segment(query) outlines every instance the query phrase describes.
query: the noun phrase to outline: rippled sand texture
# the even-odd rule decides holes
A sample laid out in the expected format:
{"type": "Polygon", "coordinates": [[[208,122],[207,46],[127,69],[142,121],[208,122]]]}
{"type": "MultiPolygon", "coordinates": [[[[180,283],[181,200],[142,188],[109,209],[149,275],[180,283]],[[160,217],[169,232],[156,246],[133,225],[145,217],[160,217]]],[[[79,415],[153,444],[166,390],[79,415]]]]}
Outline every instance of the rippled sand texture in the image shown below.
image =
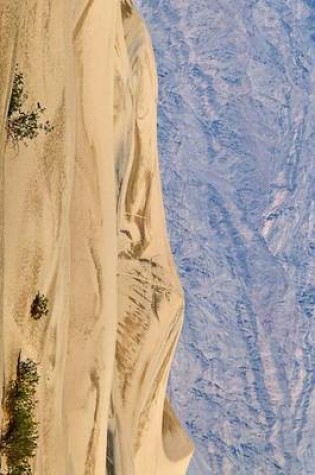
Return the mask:
{"type": "Polygon", "coordinates": [[[116,55],[115,94],[115,124],[116,140],[115,145],[119,196],[118,200],[119,256],[119,314],[113,399],[113,428],[111,433],[114,443],[114,459],[118,472],[128,475],[139,474],[184,474],[191,452],[191,445],[179,425],[168,403],[163,402],[171,359],[182,323],[183,307],[183,296],[169,248],[165,227],[157,155],[156,132],[156,109],[157,91],[156,70],[150,40],[144,25],[136,13],[126,7],[122,9],[124,27],[118,31],[115,48],[116,55]]]}
{"type": "Polygon", "coordinates": [[[1,87],[0,91],[1,209],[0,219],[1,253],[0,389],[3,404],[8,383],[14,377],[19,353],[39,363],[40,381],[38,391],[39,438],[33,473],[37,475],[102,475],[107,474],[124,475],[184,475],[193,448],[165,399],[165,387],[172,355],[182,321],[183,297],[169,249],[165,229],[156,150],[156,72],[149,38],[142,22],[129,4],[112,1],[29,0],[23,3],[0,0],[1,87]],[[30,103],[40,102],[46,106],[46,115],[54,127],[53,131],[17,148],[6,142],[5,121],[15,63],[24,74],[30,103]],[[50,315],[37,321],[30,319],[30,307],[37,290],[46,293],[50,303],[50,315]],[[108,434],[108,446],[106,458],[106,438],[108,434]]]}

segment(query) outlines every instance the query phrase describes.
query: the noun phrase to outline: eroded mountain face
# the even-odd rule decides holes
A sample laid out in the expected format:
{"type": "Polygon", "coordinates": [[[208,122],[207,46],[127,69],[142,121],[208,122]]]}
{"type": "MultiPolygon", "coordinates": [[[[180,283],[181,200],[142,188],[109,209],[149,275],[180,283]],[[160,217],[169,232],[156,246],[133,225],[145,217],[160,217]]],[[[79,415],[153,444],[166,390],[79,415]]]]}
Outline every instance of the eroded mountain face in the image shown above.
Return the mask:
{"type": "Polygon", "coordinates": [[[192,450],[191,442],[181,428],[165,395],[167,379],[183,316],[183,295],[170,252],[165,227],[156,145],[156,73],[150,38],[131,2],[104,1],[58,1],[30,0],[21,6],[17,1],[5,6],[0,24],[2,54],[0,72],[4,86],[0,91],[1,119],[1,234],[1,266],[0,383],[2,408],[0,456],[1,470],[5,475],[18,463],[35,475],[121,475],[185,475],[192,450]],[[28,117],[37,123],[31,111],[41,111],[50,127],[15,143],[10,142],[6,120],[14,79],[19,72],[26,94],[10,125],[29,127],[28,117]],[[17,424],[11,429],[18,405],[14,402],[15,388],[26,379],[31,381],[24,409],[29,408],[30,430],[25,441],[32,448],[26,452],[19,450],[19,437],[26,428],[17,424]],[[17,448],[13,457],[11,447],[17,448]]]}

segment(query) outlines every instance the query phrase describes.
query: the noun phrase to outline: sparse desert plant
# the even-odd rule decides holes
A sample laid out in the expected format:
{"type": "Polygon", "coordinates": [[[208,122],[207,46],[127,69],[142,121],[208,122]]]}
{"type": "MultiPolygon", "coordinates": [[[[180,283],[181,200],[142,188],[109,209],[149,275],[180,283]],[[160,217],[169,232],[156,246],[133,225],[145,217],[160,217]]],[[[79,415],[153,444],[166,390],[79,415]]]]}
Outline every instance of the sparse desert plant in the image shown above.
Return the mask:
{"type": "Polygon", "coordinates": [[[42,294],[38,291],[32,303],[31,308],[31,316],[36,320],[37,320],[44,316],[47,316],[49,312],[49,307],[48,309],[49,302],[48,298],[43,294],[42,294]]]}
{"type": "Polygon", "coordinates": [[[11,97],[8,110],[7,123],[6,125],[8,138],[12,140],[13,144],[16,145],[21,141],[31,140],[37,137],[41,130],[46,133],[52,132],[53,128],[48,120],[42,122],[42,117],[46,109],[38,101],[37,105],[27,109],[25,103],[28,97],[27,93],[25,91],[25,87],[24,74],[16,69],[14,74],[11,97]]]}
{"type": "Polygon", "coordinates": [[[11,384],[8,390],[6,400],[6,411],[8,422],[5,432],[1,435],[0,442],[0,453],[5,457],[6,465],[6,475],[32,475],[31,460],[34,456],[37,445],[38,433],[38,424],[35,420],[34,410],[37,402],[35,398],[36,390],[39,379],[36,363],[29,359],[21,361],[19,357],[16,379],[11,384]]]}
{"type": "Polygon", "coordinates": [[[24,103],[27,98],[27,94],[24,91],[24,78],[22,73],[20,72],[15,72],[13,80],[13,83],[11,96],[8,113],[8,117],[12,117],[13,114],[19,111],[22,107],[24,103]]]}

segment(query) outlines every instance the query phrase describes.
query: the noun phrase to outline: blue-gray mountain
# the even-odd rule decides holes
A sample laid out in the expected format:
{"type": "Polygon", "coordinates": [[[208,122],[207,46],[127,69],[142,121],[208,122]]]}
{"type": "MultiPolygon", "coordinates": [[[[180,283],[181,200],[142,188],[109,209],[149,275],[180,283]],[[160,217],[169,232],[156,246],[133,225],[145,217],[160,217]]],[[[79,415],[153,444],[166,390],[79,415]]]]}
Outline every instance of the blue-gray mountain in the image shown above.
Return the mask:
{"type": "Polygon", "coordinates": [[[170,380],[169,392],[178,414],[195,442],[196,454],[189,473],[196,475],[315,475],[315,96],[315,0],[299,0],[138,0],[138,5],[151,31],[158,64],[160,94],[159,115],[159,141],[166,210],[172,248],[186,293],[186,320],[170,380]]]}

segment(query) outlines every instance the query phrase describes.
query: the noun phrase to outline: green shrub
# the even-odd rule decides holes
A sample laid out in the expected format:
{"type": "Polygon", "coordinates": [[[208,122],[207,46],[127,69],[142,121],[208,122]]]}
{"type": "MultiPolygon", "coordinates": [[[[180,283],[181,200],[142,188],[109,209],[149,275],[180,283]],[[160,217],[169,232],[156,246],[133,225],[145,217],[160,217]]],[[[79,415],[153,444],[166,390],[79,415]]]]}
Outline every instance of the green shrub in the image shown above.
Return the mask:
{"type": "Polygon", "coordinates": [[[31,315],[35,320],[39,319],[43,316],[47,316],[49,312],[48,306],[49,302],[47,297],[43,294],[42,294],[38,291],[32,303],[31,308],[31,315]]]}
{"type": "Polygon", "coordinates": [[[36,106],[29,109],[26,108],[25,103],[28,97],[27,93],[25,91],[25,85],[23,73],[16,70],[14,74],[11,97],[8,110],[7,123],[7,137],[12,140],[13,144],[16,145],[21,141],[31,140],[37,137],[41,130],[47,133],[51,132],[53,128],[48,120],[44,122],[40,120],[46,109],[38,102],[36,106]]]}
{"type": "Polygon", "coordinates": [[[22,361],[19,358],[16,380],[12,382],[7,393],[6,404],[6,410],[8,417],[8,424],[6,429],[0,440],[0,453],[5,456],[7,469],[6,475],[32,475],[30,460],[34,457],[37,444],[38,433],[37,428],[38,424],[35,420],[34,411],[37,402],[35,398],[36,389],[39,379],[36,363],[29,359],[22,361]]]}

